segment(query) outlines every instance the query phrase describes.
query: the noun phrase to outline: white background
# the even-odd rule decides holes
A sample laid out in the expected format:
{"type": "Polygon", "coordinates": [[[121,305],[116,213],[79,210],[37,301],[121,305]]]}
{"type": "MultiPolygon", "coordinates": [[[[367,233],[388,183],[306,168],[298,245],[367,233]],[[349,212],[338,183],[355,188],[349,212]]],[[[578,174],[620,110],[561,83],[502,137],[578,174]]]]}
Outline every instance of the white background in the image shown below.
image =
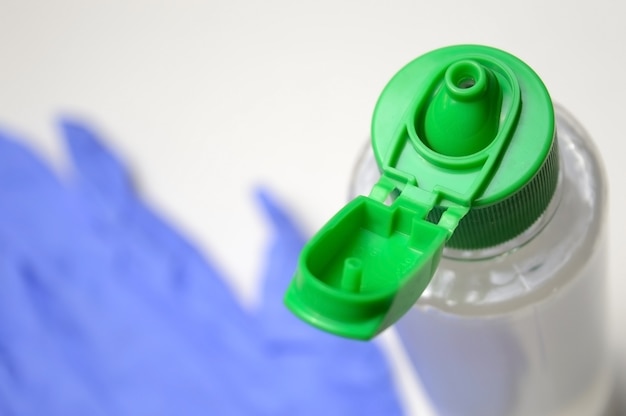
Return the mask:
{"type": "MultiPolygon", "coordinates": [[[[298,215],[311,233],[345,203],[349,175],[357,153],[369,133],[370,117],[379,92],[393,74],[408,61],[432,49],[456,43],[481,43],[505,49],[526,61],[540,74],[555,100],[565,105],[592,134],[604,158],[611,186],[610,306],[614,341],[624,371],[626,367],[625,242],[626,113],[626,7],[619,1],[351,1],[288,1],[128,2],[0,2],[0,125],[22,133],[60,168],[64,159],[54,120],[60,114],[71,114],[90,121],[109,138],[109,143],[132,165],[144,195],[169,218],[221,263],[244,301],[253,303],[266,233],[251,194],[255,184],[268,184],[298,215]]],[[[404,392],[414,388],[404,370],[400,371],[404,392]]],[[[417,393],[410,393],[413,410],[422,407],[417,393]]],[[[406,365],[395,351],[397,368],[406,365]]]]}

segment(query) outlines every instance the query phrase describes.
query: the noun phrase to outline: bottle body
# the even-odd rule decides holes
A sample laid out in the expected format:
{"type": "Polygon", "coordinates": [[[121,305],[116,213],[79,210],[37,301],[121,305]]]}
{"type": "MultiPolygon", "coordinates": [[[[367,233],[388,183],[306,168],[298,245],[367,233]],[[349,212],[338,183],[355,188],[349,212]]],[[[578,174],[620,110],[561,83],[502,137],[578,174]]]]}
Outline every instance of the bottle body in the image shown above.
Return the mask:
{"type": "MultiPolygon", "coordinates": [[[[514,239],[499,246],[479,251],[445,250],[437,272],[417,303],[397,324],[398,332],[433,404],[440,414],[459,415],[600,414],[606,406],[611,388],[605,315],[606,219],[606,184],[601,164],[592,144],[583,129],[563,110],[557,107],[556,113],[560,166],[559,184],[550,206],[531,228],[514,239]]],[[[366,153],[356,167],[350,194],[367,194],[380,175],[372,153],[366,153]]]]}

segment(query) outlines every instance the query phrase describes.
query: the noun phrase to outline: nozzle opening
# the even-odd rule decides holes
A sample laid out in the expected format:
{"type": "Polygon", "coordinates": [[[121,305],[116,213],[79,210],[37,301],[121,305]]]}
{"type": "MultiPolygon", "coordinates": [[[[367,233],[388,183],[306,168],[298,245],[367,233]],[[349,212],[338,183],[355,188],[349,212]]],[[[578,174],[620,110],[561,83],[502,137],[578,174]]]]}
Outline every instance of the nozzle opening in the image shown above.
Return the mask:
{"type": "Polygon", "coordinates": [[[474,78],[472,77],[466,77],[468,78],[464,78],[459,81],[458,80],[457,86],[462,89],[466,89],[470,88],[474,86],[476,82],[474,78]]]}
{"type": "Polygon", "coordinates": [[[462,100],[475,99],[481,97],[487,88],[487,75],[484,68],[478,62],[471,60],[463,60],[450,65],[445,75],[445,82],[450,93],[455,99],[462,100]]]}

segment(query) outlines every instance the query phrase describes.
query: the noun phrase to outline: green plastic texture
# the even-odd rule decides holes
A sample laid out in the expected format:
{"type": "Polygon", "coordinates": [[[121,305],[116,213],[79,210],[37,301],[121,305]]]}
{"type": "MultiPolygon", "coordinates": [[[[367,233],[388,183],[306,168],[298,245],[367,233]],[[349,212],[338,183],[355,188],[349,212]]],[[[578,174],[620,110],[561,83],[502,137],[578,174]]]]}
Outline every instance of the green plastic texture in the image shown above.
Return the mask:
{"type": "Polygon", "coordinates": [[[492,71],[473,60],[463,60],[452,64],[445,73],[443,84],[434,95],[426,109],[423,124],[423,141],[432,151],[448,156],[469,156],[487,147],[495,139],[499,123],[501,104],[501,92],[497,81],[492,71]]]}
{"type": "Polygon", "coordinates": [[[500,244],[522,232],[535,222],[550,202],[558,180],[558,151],[556,147],[553,106],[545,86],[531,68],[510,54],[493,48],[475,45],[463,45],[438,49],[416,59],[399,71],[384,88],[375,109],[372,124],[372,146],[382,176],[368,196],[359,196],[345,206],[304,246],[293,281],[286,292],[285,302],[289,309],[305,321],[328,332],[355,339],[370,339],[397,321],[417,300],[430,281],[437,267],[444,246],[466,249],[476,249],[500,244]]]}
{"type": "Polygon", "coordinates": [[[352,201],[323,227],[304,248],[299,260],[297,275],[290,288],[287,297],[288,306],[294,313],[320,329],[350,338],[368,339],[400,318],[415,301],[414,293],[422,293],[437,266],[444,243],[448,235],[447,231],[436,225],[422,220],[426,212],[419,212],[409,205],[395,204],[391,207],[361,195],[352,201]]]}
{"type": "Polygon", "coordinates": [[[394,179],[399,190],[408,184],[437,195],[437,202],[428,220],[435,221],[447,207],[457,205],[472,207],[447,243],[449,247],[468,250],[490,247],[509,240],[532,225],[547,207],[556,188],[558,176],[558,149],[556,145],[553,104],[543,83],[533,70],[519,59],[501,50],[479,45],[462,45],[435,50],[414,60],[397,73],[385,87],[376,106],[372,123],[372,147],[383,176],[394,179]]]}

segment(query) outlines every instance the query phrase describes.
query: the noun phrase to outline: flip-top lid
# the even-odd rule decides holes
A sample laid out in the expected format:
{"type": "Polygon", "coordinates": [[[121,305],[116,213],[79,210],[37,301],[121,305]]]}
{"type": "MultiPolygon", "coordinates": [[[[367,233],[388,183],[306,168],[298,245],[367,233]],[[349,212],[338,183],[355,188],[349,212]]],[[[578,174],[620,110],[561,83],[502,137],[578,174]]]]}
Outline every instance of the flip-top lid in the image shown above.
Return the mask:
{"type": "Polygon", "coordinates": [[[295,277],[287,291],[286,304],[297,315],[314,326],[348,338],[369,339],[399,319],[419,297],[434,274],[444,245],[466,249],[478,249],[503,243],[527,229],[545,210],[555,190],[558,174],[558,154],[556,149],[553,106],[545,86],[531,68],[509,53],[483,46],[466,45],[439,49],[417,58],[397,73],[384,89],[375,108],[372,125],[372,145],[382,176],[368,196],[357,197],[337,213],[309,242],[302,251],[295,277]]]}

